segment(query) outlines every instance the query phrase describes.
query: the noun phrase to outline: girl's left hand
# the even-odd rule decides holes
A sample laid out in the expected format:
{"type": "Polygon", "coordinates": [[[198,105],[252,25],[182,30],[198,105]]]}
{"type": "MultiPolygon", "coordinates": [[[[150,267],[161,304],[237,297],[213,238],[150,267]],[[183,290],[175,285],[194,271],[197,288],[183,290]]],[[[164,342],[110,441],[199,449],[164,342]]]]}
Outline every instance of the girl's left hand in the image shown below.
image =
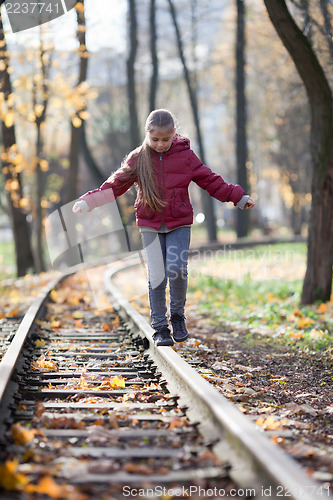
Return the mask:
{"type": "Polygon", "coordinates": [[[254,207],[255,205],[255,200],[253,198],[249,197],[244,207],[244,209],[249,209],[254,207]]]}

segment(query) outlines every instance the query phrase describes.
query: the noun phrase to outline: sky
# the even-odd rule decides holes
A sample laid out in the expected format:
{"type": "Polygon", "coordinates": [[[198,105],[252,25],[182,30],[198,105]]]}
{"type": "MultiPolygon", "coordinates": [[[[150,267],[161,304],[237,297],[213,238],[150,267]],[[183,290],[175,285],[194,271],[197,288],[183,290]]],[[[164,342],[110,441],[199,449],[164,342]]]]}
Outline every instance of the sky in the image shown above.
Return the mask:
{"type": "MultiPolygon", "coordinates": [[[[103,47],[109,47],[118,50],[122,50],[126,41],[126,16],[127,2],[123,0],[85,0],[87,29],[87,47],[89,51],[96,51],[103,47]]],[[[44,25],[51,38],[54,40],[56,48],[60,50],[69,50],[77,47],[77,42],[75,34],[76,28],[76,16],[74,8],[66,14],[44,25]]],[[[38,43],[39,37],[39,28],[33,28],[17,33],[12,33],[4,7],[2,7],[2,12],[6,33],[6,38],[9,43],[19,43],[25,45],[28,43],[38,43]]]]}

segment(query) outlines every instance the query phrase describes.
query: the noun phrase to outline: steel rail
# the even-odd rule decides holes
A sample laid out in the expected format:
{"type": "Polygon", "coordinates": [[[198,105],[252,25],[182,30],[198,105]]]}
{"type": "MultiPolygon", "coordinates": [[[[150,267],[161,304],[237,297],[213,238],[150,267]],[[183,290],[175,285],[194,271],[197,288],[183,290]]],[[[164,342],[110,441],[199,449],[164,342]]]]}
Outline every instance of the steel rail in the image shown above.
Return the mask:
{"type": "MultiPolygon", "coordinates": [[[[0,417],[2,417],[1,410],[4,405],[4,401],[7,395],[7,388],[13,374],[17,362],[20,356],[23,346],[29,335],[32,326],[38,314],[52,289],[58,285],[62,280],[80,270],[110,264],[110,259],[104,259],[92,262],[88,265],[81,263],[70,267],[64,272],[59,271],[59,274],[42,288],[26,312],[8,348],[0,361],[0,417]]],[[[119,260],[126,260],[123,254],[119,254],[119,260]]],[[[116,265],[113,260],[112,265],[116,265]]],[[[7,400],[5,404],[9,404],[7,400]]],[[[1,427],[1,418],[0,425],[1,427]]]]}
{"type": "Polygon", "coordinates": [[[295,500],[322,500],[323,494],[320,483],[314,482],[292,458],[274,444],[265,436],[234,406],[170,347],[157,347],[153,340],[153,330],[145,319],[120,292],[112,281],[114,277],[126,269],[137,266],[140,262],[128,263],[122,268],[110,268],[104,278],[105,286],[114,299],[113,306],[123,320],[142,337],[146,340],[147,352],[155,362],[167,382],[170,392],[179,396],[180,403],[188,407],[187,414],[191,421],[200,422],[199,428],[204,437],[217,442],[213,451],[223,460],[228,459],[233,466],[229,474],[242,488],[252,488],[256,493],[256,498],[261,498],[287,496],[295,500]]]}
{"type": "Polygon", "coordinates": [[[65,278],[81,269],[87,268],[83,263],[67,268],[66,272],[59,272],[59,274],[42,288],[27,310],[8,348],[0,361],[0,430],[2,429],[3,423],[7,416],[8,408],[16,391],[9,390],[10,383],[14,383],[13,376],[15,370],[25,343],[29,337],[30,332],[34,322],[53,288],[57,286],[65,278]]]}
{"type": "Polygon", "coordinates": [[[12,340],[0,363],[0,406],[6,394],[6,390],[9,383],[24,344],[27,339],[30,330],[49,293],[66,275],[61,274],[54,279],[42,288],[26,312],[12,340]]]}

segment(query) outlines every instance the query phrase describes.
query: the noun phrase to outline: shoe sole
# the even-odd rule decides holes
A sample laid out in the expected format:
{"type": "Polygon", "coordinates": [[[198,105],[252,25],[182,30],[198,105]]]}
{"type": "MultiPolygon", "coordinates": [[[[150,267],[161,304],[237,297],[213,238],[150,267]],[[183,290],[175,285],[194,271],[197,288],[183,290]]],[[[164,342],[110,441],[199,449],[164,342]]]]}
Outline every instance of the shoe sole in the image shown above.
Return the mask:
{"type": "Polygon", "coordinates": [[[187,335],[179,339],[177,339],[174,337],[173,336],[174,342],[183,342],[189,338],[189,335],[187,335]]]}
{"type": "Polygon", "coordinates": [[[159,341],[154,344],[157,346],[173,346],[174,344],[174,343],[171,339],[171,343],[170,340],[166,340],[168,341],[159,341]]]}

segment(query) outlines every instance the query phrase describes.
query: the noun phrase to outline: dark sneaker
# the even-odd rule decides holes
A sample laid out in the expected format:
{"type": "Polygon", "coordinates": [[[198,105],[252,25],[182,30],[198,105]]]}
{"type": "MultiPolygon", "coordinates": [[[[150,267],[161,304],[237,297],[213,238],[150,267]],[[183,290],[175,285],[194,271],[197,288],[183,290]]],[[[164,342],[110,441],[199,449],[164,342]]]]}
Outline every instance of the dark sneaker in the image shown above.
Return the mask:
{"type": "Polygon", "coordinates": [[[171,322],[173,330],[173,334],[172,335],[175,342],[181,342],[186,341],[189,335],[185,325],[185,317],[178,314],[173,314],[171,317],[171,322]]]}
{"type": "Polygon", "coordinates": [[[160,328],[153,334],[153,338],[155,345],[160,346],[173,346],[174,342],[170,334],[170,329],[166,326],[160,328]]]}

